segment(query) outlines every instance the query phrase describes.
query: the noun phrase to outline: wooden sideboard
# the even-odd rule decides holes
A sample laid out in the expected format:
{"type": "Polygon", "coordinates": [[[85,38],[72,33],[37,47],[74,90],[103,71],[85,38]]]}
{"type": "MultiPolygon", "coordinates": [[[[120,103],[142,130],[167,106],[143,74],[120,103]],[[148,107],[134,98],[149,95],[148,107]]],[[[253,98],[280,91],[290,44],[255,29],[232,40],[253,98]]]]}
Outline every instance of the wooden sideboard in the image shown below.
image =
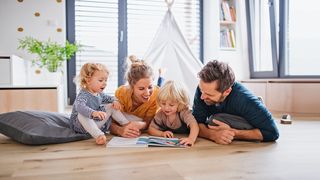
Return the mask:
{"type": "Polygon", "coordinates": [[[286,113],[309,114],[313,114],[320,115],[320,79],[256,79],[254,80],[246,80],[240,81],[257,96],[262,96],[267,107],[271,112],[278,113],[286,113]]]}
{"type": "Polygon", "coordinates": [[[0,87],[0,113],[15,111],[20,110],[38,110],[42,111],[63,112],[63,92],[59,86],[26,86],[9,86],[7,87],[0,87]]]}

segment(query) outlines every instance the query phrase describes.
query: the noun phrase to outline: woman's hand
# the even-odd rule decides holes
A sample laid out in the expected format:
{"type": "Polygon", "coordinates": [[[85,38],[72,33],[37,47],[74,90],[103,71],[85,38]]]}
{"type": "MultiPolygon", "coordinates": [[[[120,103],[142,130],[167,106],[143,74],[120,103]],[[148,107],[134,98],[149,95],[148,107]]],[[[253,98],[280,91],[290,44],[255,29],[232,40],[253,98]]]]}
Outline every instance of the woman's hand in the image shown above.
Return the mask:
{"type": "Polygon", "coordinates": [[[119,132],[118,134],[123,137],[130,138],[135,138],[139,136],[140,136],[140,130],[132,123],[130,123],[124,126],[119,126],[119,132]]]}

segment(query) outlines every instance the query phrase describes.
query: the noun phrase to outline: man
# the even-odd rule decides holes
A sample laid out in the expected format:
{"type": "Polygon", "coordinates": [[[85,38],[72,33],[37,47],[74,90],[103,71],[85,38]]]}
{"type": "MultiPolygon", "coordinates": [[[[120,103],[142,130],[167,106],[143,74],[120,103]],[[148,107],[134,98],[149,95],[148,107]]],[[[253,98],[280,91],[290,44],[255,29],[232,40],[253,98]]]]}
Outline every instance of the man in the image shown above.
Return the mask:
{"type": "Polygon", "coordinates": [[[200,132],[198,136],[209,139],[219,144],[230,144],[235,139],[243,140],[268,141],[275,141],[280,136],[274,120],[271,114],[260,100],[241,84],[235,81],[235,77],[232,69],[227,64],[214,60],[215,61],[208,62],[198,74],[200,81],[195,94],[193,109],[193,114],[199,124],[200,132]]]}

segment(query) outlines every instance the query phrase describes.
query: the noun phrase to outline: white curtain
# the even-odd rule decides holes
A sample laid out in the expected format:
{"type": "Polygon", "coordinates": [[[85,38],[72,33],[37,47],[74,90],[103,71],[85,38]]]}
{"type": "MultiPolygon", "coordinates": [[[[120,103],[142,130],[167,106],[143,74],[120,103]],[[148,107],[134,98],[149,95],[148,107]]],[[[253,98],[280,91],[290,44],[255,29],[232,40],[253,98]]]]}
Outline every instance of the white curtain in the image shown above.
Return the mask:
{"type": "Polygon", "coordinates": [[[183,84],[187,89],[189,93],[190,101],[193,102],[194,93],[199,81],[197,77],[197,73],[201,70],[202,64],[193,54],[184,37],[181,32],[171,11],[169,7],[167,12],[158,30],[154,38],[145,54],[143,59],[146,60],[156,71],[160,68],[167,68],[166,72],[164,75],[165,80],[172,80],[177,81],[183,84]]]}

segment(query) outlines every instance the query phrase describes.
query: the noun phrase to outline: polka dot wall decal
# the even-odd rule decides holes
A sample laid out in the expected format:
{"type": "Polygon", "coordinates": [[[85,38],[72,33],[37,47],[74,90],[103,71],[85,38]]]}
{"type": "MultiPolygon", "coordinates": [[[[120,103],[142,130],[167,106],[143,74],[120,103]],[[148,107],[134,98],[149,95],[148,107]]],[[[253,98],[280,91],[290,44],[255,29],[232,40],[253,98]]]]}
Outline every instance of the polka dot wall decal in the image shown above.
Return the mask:
{"type": "Polygon", "coordinates": [[[17,31],[22,32],[23,32],[24,29],[21,27],[20,26],[17,30],[17,31]]]}
{"type": "Polygon", "coordinates": [[[16,0],[21,3],[24,1],[22,0],[16,0]]]}
{"type": "Polygon", "coordinates": [[[58,32],[62,32],[62,28],[57,28],[56,31],[58,32]]]}
{"type": "Polygon", "coordinates": [[[61,0],[55,0],[59,3],[61,3],[63,1],[61,0]]]}
{"type": "Polygon", "coordinates": [[[39,12],[35,12],[34,14],[37,18],[38,16],[39,18],[40,14],[39,12]]]}
{"type": "Polygon", "coordinates": [[[41,70],[40,69],[36,69],[35,72],[35,74],[40,74],[41,72],[41,70]]]}

